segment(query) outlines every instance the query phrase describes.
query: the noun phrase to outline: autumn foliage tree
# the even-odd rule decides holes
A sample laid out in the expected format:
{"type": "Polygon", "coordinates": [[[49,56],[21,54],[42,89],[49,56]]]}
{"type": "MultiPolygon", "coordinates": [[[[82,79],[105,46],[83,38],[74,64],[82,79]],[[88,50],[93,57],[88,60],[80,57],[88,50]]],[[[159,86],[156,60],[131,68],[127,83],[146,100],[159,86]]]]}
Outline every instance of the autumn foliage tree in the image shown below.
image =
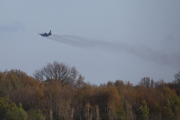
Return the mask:
{"type": "Polygon", "coordinates": [[[138,85],[134,86],[129,81],[125,82],[121,80],[109,81],[105,84],[97,85],[93,85],[89,83],[84,81],[84,77],[78,73],[75,67],[69,67],[62,63],[55,62],[51,64],[50,63],[46,66],[39,70],[35,71],[34,77],[29,76],[22,71],[18,70],[12,70],[8,71],[0,72],[0,120],[10,119],[27,120],[88,120],[170,120],[176,120],[180,119],[180,100],[179,84],[178,82],[179,78],[178,74],[180,73],[175,74],[175,81],[170,82],[166,84],[163,80],[155,81],[147,76],[141,79],[138,85]]]}

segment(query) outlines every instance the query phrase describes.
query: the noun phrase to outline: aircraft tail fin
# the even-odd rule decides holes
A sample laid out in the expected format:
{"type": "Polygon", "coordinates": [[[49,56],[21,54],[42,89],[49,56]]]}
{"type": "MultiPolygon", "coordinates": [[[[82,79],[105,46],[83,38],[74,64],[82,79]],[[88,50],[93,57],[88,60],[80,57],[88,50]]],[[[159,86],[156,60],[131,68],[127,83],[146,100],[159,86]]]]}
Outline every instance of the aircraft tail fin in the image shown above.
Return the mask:
{"type": "Polygon", "coordinates": [[[51,36],[51,29],[49,33],[51,36]]]}

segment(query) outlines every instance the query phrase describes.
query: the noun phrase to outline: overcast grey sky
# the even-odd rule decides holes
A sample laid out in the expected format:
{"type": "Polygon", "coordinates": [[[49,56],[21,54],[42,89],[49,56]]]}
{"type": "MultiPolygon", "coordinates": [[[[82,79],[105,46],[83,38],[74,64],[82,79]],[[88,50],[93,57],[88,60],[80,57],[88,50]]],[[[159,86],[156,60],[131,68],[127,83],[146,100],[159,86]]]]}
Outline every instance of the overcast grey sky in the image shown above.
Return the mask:
{"type": "Polygon", "coordinates": [[[174,74],[180,70],[180,13],[180,0],[152,0],[148,1],[140,0],[93,0],[89,1],[81,0],[47,0],[43,1],[37,0],[18,0],[14,1],[10,0],[1,1],[0,8],[0,42],[0,69],[1,71],[13,69],[19,69],[25,72],[29,75],[33,75],[34,71],[43,67],[48,63],[52,63],[55,61],[64,63],[70,66],[75,66],[79,72],[85,77],[85,81],[88,81],[93,84],[107,83],[107,81],[114,81],[118,79],[125,81],[129,81],[135,85],[139,82],[142,77],[149,77],[155,80],[163,79],[166,81],[172,81],[174,78],[174,74]],[[33,33],[40,32],[47,32],[50,30],[58,34],[47,38],[36,35],[33,33]]]}

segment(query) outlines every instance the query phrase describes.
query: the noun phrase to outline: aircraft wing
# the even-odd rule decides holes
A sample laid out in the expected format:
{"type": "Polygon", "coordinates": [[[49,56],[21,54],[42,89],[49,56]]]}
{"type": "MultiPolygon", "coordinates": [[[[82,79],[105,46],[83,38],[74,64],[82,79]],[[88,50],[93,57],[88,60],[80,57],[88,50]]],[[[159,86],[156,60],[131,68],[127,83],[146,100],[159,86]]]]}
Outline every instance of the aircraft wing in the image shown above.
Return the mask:
{"type": "Polygon", "coordinates": [[[45,33],[37,33],[35,34],[40,34],[41,35],[45,33]]]}
{"type": "Polygon", "coordinates": [[[42,33],[33,33],[36,34],[44,34],[42,33]]]}

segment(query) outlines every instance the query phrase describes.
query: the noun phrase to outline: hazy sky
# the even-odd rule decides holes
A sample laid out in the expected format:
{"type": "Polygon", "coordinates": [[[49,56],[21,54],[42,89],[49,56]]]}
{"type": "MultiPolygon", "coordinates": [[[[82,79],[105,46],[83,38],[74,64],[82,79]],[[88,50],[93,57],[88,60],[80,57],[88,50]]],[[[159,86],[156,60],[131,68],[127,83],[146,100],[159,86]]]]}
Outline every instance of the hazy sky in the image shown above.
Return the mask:
{"type": "Polygon", "coordinates": [[[147,1],[141,0],[93,0],[89,1],[81,0],[47,0],[43,1],[39,0],[18,0],[14,1],[10,0],[3,0],[0,5],[0,42],[0,71],[15,69],[19,69],[25,72],[29,75],[33,75],[34,71],[43,67],[48,63],[52,63],[55,61],[64,63],[71,67],[75,66],[79,73],[85,76],[85,81],[94,84],[107,83],[107,81],[113,81],[118,80],[129,81],[135,85],[144,77],[149,77],[155,80],[163,79],[166,81],[172,81],[174,78],[174,74],[180,72],[180,13],[180,0],[151,0],[147,1]],[[49,32],[49,29],[58,34],[47,38],[36,35],[33,33],[40,32],[49,32]]]}

